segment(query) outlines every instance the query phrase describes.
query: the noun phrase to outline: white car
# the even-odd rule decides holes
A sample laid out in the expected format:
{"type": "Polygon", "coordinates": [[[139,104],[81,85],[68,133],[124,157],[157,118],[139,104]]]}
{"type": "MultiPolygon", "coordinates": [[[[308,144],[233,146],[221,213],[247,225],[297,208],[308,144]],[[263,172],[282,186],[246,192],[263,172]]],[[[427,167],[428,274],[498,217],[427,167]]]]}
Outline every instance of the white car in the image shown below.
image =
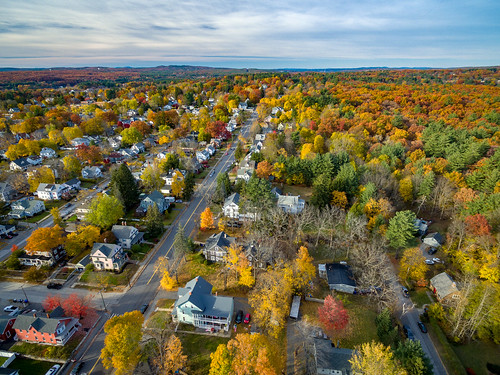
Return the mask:
{"type": "Polygon", "coordinates": [[[58,371],[61,366],[62,365],[57,364],[55,365],[48,370],[45,375],[54,375],[58,371]]]}
{"type": "Polygon", "coordinates": [[[441,263],[443,262],[439,259],[441,258],[434,258],[431,260],[435,263],[441,263]]]}
{"type": "Polygon", "coordinates": [[[425,263],[428,265],[433,265],[435,262],[433,260],[427,259],[426,258],[425,263]]]}
{"type": "Polygon", "coordinates": [[[19,308],[12,305],[8,305],[10,306],[6,306],[4,309],[4,312],[12,312],[17,310],[19,308]]]}

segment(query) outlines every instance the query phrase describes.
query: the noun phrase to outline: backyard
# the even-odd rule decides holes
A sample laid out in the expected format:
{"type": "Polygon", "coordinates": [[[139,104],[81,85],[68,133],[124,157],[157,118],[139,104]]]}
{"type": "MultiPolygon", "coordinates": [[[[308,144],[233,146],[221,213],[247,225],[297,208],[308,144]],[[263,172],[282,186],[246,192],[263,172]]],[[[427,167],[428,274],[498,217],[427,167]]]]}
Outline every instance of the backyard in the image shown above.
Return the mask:
{"type": "Polygon", "coordinates": [[[227,338],[217,337],[202,335],[180,333],[178,336],[182,343],[184,353],[190,353],[188,359],[189,375],[205,375],[209,373],[211,359],[210,358],[210,354],[215,351],[220,344],[227,344],[228,340],[227,338]]]}
{"type": "Polygon", "coordinates": [[[500,346],[490,342],[488,343],[479,341],[475,341],[465,345],[451,345],[453,349],[464,366],[466,368],[472,368],[476,375],[488,375],[487,366],[486,368],[488,362],[500,366],[500,360],[499,356],[500,350],[500,346]]]}

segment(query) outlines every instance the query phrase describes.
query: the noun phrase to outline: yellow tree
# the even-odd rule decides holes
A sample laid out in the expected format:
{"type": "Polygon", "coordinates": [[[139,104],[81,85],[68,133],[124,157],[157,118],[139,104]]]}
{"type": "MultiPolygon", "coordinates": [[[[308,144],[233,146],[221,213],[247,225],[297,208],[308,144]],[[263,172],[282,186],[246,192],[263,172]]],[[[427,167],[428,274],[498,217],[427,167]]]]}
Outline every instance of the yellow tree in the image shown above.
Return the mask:
{"type": "Polygon", "coordinates": [[[257,166],[256,173],[259,178],[262,178],[267,179],[274,172],[274,168],[273,165],[266,160],[259,162],[257,166]]]}
{"type": "Polygon", "coordinates": [[[425,262],[425,258],[419,248],[409,248],[404,251],[400,264],[400,278],[404,280],[412,280],[418,282],[422,282],[425,278],[426,273],[427,269],[425,262]]]}
{"type": "Polygon", "coordinates": [[[382,345],[384,344],[372,342],[368,343],[364,343],[359,347],[358,347],[349,361],[351,364],[353,374],[374,375],[378,375],[382,374],[387,375],[407,375],[407,373],[396,361],[389,347],[382,345]]]}
{"type": "Polygon", "coordinates": [[[291,286],[281,271],[275,270],[271,270],[260,276],[255,287],[249,295],[249,302],[254,311],[254,319],[260,327],[268,332],[272,336],[277,338],[284,327],[288,313],[292,291],[291,286]]]}
{"type": "Polygon", "coordinates": [[[317,135],[314,139],[314,151],[317,153],[322,154],[324,151],[324,139],[321,135],[317,135]]]}
{"type": "Polygon", "coordinates": [[[104,367],[107,369],[115,368],[117,375],[122,375],[132,373],[140,358],[141,352],[139,344],[142,338],[142,326],[144,319],[142,314],[137,311],[127,312],[120,316],[116,316],[107,321],[104,327],[106,335],[104,342],[104,347],[101,352],[104,367]]]}
{"type": "Polygon", "coordinates": [[[300,158],[303,159],[314,159],[315,155],[316,155],[314,152],[314,145],[311,143],[304,143],[301,149],[300,158]]]}
{"type": "Polygon", "coordinates": [[[225,257],[225,262],[228,264],[229,268],[235,272],[236,276],[238,272],[238,267],[240,260],[240,254],[242,254],[242,247],[234,243],[232,243],[227,249],[227,254],[225,257]]]}
{"type": "Polygon", "coordinates": [[[345,192],[337,191],[333,191],[332,194],[331,204],[334,206],[344,209],[346,208],[348,202],[347,197],[345,192]]]}
{"type": "Polygon", "coordinates": [[[242,250],[239,254],[238,261],[237,269],[239,276],[238,283],[243,286],[250,288],[255,284],[255,279],[252,274],[252,269],[246,256],[242,250]]]}
{"type": "Polygon", "coordinates": [[[50,211],[51,216],[52,214],[54,224],[56,225],[60,225],[62,221],[62,219],[60,215],[59,209],[57,207],[53,207],[50,211]]]}
{"type": "Polygon", "coordinates": [[[48,252],[52,249],[58,246],[63,244],[62,229],[58,224],[53,227],[43,227],[35,230],[27,240],[26,244],[25,249],[28,253],[43,252],[48,252]]]}
{"type": "Polygon", "coordinates": [[[205,230],[213,228],[214,222],[212,213],[209,206],[201,213],[200,218],[200,226],[201,230],[205,230]]]}
{"type": "Polygon", "coordinates": [[[305,246],[301,246],[298,251],[297,256],[294,263],[295,273],[294,282],[296,289],[302,289],[306,287],[310,281],[314,278],[315,274],[315,267],[312,262],[313,258],[309,255],[308,250],[305,246]]]}
{"type": "Polygon", "coordinates": [[[168,270],[164,270],[163,273],[163,275],[160,282],[161,287],[166,290],[169,291],[173,289],[177,286],[176,280],[172,277],[171,277],[169,272],[168,270]]]}
{"type": "Polygon", "coordinates": [[[177,197],[181,197],[180,196],[185,186],[185,183],[184,178],[181,172],[176,170],[173,174],[171,189],[172,189],[172,194],[177,197]]]}
{"type": "Polygon", "coordinates": [[[160,374],[170,375],[183,368],[187,365],[187,355],[184,355],[181,340],[174,335],[171,335],[167,342],[164,344],[163,353],[163,359],[161,363],[158,363],[160,370],[160,374]]]}
{"type": "Polygon", "coordinates": [[[55,183],[55,177],[53,171],[49,168],[45,166],[38,168],[31,171],[28,178],[28,182],[30,186],[30,192],[34,192],[37,190],[40,183],[46,183],[51,184],[55,183]]]}
{"type": "Polygon", "coordinates": [[[400,183],[399,188],[399,192],[404,201],[408,203],[412,201],[413,199],[413,184],[410,178],[411,177],[406,177],[399,181],[401,182],[400,183]]]}

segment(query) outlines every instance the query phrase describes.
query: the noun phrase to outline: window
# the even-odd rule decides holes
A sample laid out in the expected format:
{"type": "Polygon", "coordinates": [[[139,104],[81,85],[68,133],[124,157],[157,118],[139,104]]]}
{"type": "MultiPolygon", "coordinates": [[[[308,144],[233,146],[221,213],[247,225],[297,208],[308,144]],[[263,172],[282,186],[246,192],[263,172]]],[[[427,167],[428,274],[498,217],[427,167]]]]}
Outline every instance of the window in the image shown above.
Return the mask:
{"type": "Polygon", "coordinates": [[[6,337],[9,338],[11,337],[11,335],[10,331],[6,331],[6,337]]]}

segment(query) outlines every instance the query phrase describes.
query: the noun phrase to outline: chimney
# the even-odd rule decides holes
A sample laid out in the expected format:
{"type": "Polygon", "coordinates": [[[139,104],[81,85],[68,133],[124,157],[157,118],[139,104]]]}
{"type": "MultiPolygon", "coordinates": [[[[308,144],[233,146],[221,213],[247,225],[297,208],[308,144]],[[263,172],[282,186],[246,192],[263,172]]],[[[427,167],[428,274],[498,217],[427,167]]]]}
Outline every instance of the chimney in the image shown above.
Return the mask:
{"type": "Polygon", "coordinates": [[[35,317],[37,317],[36,313],[33,313],[33,317],[37,318],[35,317]]]}
{"type": "Polygon", "coordinates": [[[50,314],[48,313],[46,313],[46,317],[49,318],[50,318],[50,314]]]}

